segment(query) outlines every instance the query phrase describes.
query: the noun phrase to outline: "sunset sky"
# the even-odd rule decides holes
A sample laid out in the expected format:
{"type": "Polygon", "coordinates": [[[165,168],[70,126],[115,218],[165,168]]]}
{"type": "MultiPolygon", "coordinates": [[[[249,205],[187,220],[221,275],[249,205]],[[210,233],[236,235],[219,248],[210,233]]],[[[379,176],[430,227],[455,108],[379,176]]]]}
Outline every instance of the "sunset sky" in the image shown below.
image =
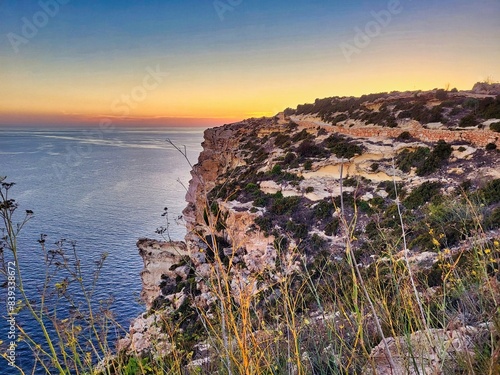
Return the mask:
{"type": "Polygon", "coordinates": [[[126,125],[215,125],[245,118],[273,115],[286,108],[327,96],[357,95],[385,91],[442,88],[446,86],[469,90],[475,82],[488,79],[500,80],[500,0],[378,0],[366,1],[302,0],[174,0],[170,1],[150,0],[91,1],[75,0],[0,0],[0,126],[25,125],[85,125],[107,120],[126,125]]]}

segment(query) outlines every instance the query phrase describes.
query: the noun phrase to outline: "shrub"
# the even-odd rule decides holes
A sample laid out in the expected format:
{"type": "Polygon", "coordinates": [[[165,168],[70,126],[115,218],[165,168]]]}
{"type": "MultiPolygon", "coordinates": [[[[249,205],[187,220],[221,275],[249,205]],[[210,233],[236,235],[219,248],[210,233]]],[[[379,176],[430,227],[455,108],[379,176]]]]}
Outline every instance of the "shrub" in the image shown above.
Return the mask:
{"type": "Polygon", "coordinates": [[[280,165],[278,164],[276,164],[276,166],[275,164],[271,170],[271,175],[276,176],[280,175],[282,173],[282,169],[280,165]]]}
{"type": "Polygon", "coordinates": [[[409,243],[409,248],[413,250],[424,251],[431,250],[435,250],[436,245],[432,242],[433,238],[428,232],[426,232],[419,235],[413,240],[409,243]]]}
{"type": "Polygon", "coordinates": [[[485,119],[500,118],[500,95],[495,98],[496,99],[489,97],[485,98],[479,101],[477,109],[479,115],[485,119]]]}
{"type": "Polygon", "coordinates": [[[354,187],[358,186],[358,180],[355,178],[348,178],[343,180],[343,185],[347,187],[354,187]]]}
{"type": "Polygon", "coordinates": [[[293,210],[297,207],[300,202],[300,197],[292,196],[294,197],[283,197],[281,193],[277,193],[274,197],[271,205],[270,212],[273,214],[280,215],[287,214],[291,214],[293,210]]]}
{"type": "Polygon", "coordinates": [[[439,140],[433,150],[431,155],[441,160],[445,160],[449,158],[451,155],[453,150],[450,144],[449,144],[442,140],[439,140]]]}
{"type": "Polygon", "coordinates": [[[317,136],[321,136],[329,134],[328,133],[324,128],[320,128],[318,131],[317,136]]]}
{"type": "Polygon", "coordinates": [[[488,229],[495,229],[500,228],[500,207],[496,207],[488,216],[486,216],[484,223],[484,227],[488,229]]]}
{"type": "Polygon", "coordinates": [[[249,193],[253,193],[258,191],[260,190],[258,185],[254,183],[249,183],[245,186],[244,190],[249,193]]]}
{"type": "Polygon", "coordinates": [[[496,122],[491,124],[490,123],[490,128],[491,130],[496,132],[500,132],[500,122],[496,122]]]}
{"type": "Polygon", "coordinates": [[[423,164],[426,159],[430,153],[429,148],[424,147],[420,147],[412,152],[406,149],[399,154],[396,159],[396,165],[402,172],[408,173],[412,167],[417,167],[423,164]]]}
{"type": "Polygon", "coordinates": [[[462,118],[459,123],[459,126],[462,127],[471,127],[476,126],[478,125],[478,121],[476,120],[476,116],[472,113],[470,113],[462,118]]]}
{"type": "MultiPolygon", "coordinates": [[[[388,198],[393,200],[396,199],[396,192],[393,181],[381,181],[383,182],[379,183],[378,188],[383,190],[388,194],[388,198]]],[[[403,196],[403,186],[400,182],[396,184],[397,191],[400,198],[403,196]]],[[[383,198],[377,197],[373,199],[377,202],[380,202],[380,206],[383,202],[383,198]]]]}
{"type": "Polygon", "coordinates": [[[446,100],[448,98],[448,94],[444,89],[440,89],[436,91],[435,95],[436,99],[441,100],[446,100]]]}
{"type": "Polygon", "coordinates": [[[344,114],[340,114],[336,116],[330,122],[334,125],[340,122],[342,122],[348,119],[349,117],[348,115],[344,114]]]}
{"type": "Polygon", "coordinates": [[[334,207],[333,203],[329,200],[321,200],[314,208],[314,214],[317,219],[322,220],[332,215],[334,208],[334,207]]]}
{"type": "Polygon", "coordinates": [[[475,109],[477,108],[479,104],[479,100],[474,98],[467,98],[463,103],[463,107],[466,108],[471,109],[475,109]]]}
{"type": "Polygon", "coordinates": [[[358,207],[360,211],[367,213],[369,213],[373,212],[372,208],[371,208],[369,203],[366,201],[361,201],[358,203],[358,207]]]}
{"type": "Polygon", "coordinates": [[[411,140],[412,136],[411,135],[408,131],[402,131],[404,132],[400,133],[396,139],[396,140],[401,141],[411,140]]]}
{"type": "Polygon", "coordinates": [[[318,157],[324,157],[328,155],[323,148],[320,147],[313,142],[309,140],[305,140],[299,145],[297,149],[297,153],[303,158],[318,157]]]}
{"type": "Polygon", "coordinates": [[[333,220],[328,222],[325,227],[325,234],[328,236],[332,236],[336,235],[337,232],[340,224],[340,222],[338,218],[334,218],[333,220]]]}
{"type": "Polygon", "coordinates": [[[394,116],[390,115],[391,116],[387,116],[385,123],[386,126],[390,128],[396,128],[398,125],[396,118],[394,116]]]}
{"type": "Polygon", "coordinates": [[[256,218],[255,217],[254,221],[256,225],[258,225],[261,230],[267,234],[269,233],[272,228],[273,227],[271,218],[270,218],[266,216],[260,216],[256,218]]]}
{"type": "Polygon", "coordinates": [[[294,135],[291,139],[294,143],[308,139],[312,139],[314,137],[309,133],[308,133],[306,129],[303,129],[303,130],[294,135]]]}
{"type": "Polygon", "coordinates": [[[441,167],[444,163],[451,155],[453,150],[450,144],[447,144],[444,140],[439,140],[435,147],[431,153],[417,168],[416,173],[420,176],[424,176],[434,172],[441,167]]]}
{"type": "Polygon", "coordinates": [[[485,147],[485,149],[489,151],[494,150],[497,148],[496,144],[494,143],[488,143],[485,147]]]}
{"type": "Polygon", "coordinates": [[[482,196],[488,205],[500,202],[500,179],[496,179],[492,181],[491,181],[485,186],[479,190],[479,192],[482,196]]]}
{"type": "Polygon", "coordinates": [[[287,143],[290,144],[290,136],[284,133],[279,133],[276,137],[274,141],[275,145],[278,147],[284,148],[287,143]]]}
{"type": "Polygon", "coordinates": [[[310,187],[306,187],[305,191],[306,193],[310,193],[314,191],[314,187],[312,187],[308,186],[310,187]]]}
{"type": "Polygon", "coordinates": [[[309,229],[307,225],[302,223],[296,223],[291,220],[288,220],[285,227],[287,231],[291,233],[293,237],[297,239],[302,240],[306,239],[309,233],[309,229]]]}
{"type": "Polygon", "coordinates": [[[421,206],[430,200],[433,196],[438,195],[442,184],[438,182],[431,182],[427,181],[412,191],[408,197],[402,202],[407,208],[411,209],[415,209],[421,206]]]}
{"type": "Polygon", "coordinates": [[[311,243],[312,247],[316,250],[321,249],[323,249],[327,241],[316,233],[314,233],[311,238],[311,243]]]}
{"type": "Polygon", "coordinates": [[[307,170],[311,170],[312,168],[312,162],[309,160],[307,160],[304,164],[304,169],[307,170]]]}
{"type": "Polygon", "coordinates": [[[258,207],[266,207],[269,199],[267,195],[263,195],[254,199],[253,204],[253,206],[258,207]]]}
{"type": "Polygon", "coordinates": [[[283,160],[283,164],[288,165],[293,162],[296,158],[296,155],[294,153],[290,152],[288,152],[285,156],[283,160]]]}
{"type": "Polygon", "coordinates": [[[333,134],[323,141],[323,145],[329,149],[339,158],[351,158],[358,154],[358,155],[362,154],[363,150],[361,147],[354,143],[350,142],[343,137],[336,134],[333,134]]]}

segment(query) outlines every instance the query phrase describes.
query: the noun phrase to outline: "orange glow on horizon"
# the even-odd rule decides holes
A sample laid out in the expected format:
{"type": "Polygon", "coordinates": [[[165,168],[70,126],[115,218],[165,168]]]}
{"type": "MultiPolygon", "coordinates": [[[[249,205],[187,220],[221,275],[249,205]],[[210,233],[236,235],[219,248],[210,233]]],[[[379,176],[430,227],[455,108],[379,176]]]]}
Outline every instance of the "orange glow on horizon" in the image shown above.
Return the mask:
{"type": "MultiPolygon", "coordinates": [[[[85,76],[72,76],[70,81],[67,75],[57,76],[49,68],[50,83],[43,73],[36,77],[31,74],[11,76],[0,73],[2,84],[0,88],[0,125],[48,123],[61,124],[98,124],[101,119],[108,119],[117,124],[153,125],[219,125],[253,117],[272,116],[288,107],[295,108],[298,104],[310,103],[319,98],[334,96],[358,96],[371,93],[397,91],[429,90],[435,88],[443,88],[448,84],[461,90],[471,89],[474,83],[487,77],[478,75],[471,62],[465,58],[450,71],[448,62],[433,61],[431,55],[422,54],[419,59],[403,54],[389,63],[384,56],[371,56],[368,51],[365,59],[358,59],[349,64],[344,61],[333,60],[331,65],[319,63],[306,74],[302,66],[287,66],[280,72],[256,68],[244,75],[241,71],[223,71],[211,76],[203,74],[203,67],[197,67],[195,81],[188,80],[179,73],[170,75],[157,85],[143,86],[144,72],[139,72],[116,84],[116,77],[106,76],[102,82],[91,81],[85,76]],[[423,70],[421,60],[429,60],[429,67],[423,70]]],[[[489,65],[485,65],[484,72],[488,72],[489,65]]]]}

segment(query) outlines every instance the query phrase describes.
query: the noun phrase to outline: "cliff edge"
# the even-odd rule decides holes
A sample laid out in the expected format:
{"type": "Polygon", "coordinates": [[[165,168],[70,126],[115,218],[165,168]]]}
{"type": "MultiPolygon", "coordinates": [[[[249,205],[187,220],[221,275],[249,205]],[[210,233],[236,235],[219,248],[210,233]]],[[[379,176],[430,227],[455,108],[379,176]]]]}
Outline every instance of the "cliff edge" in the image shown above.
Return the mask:
{"type": "MultiPolygon", "coordinates": [[[[250,119],[205,131],[202,153],[192,171],[184,213],[187,231],[185,242],[173,243],[142,239],[137,243],[144,261],[143,298],[150,313],[139,318],[132,324],[130,336],[120,346],[124,351],[155,352],[154,343],[166,339],[156,323],[167,316],[183,319],[182,332],[198,330],[198,340],[183,340],[192,357],[210,361],[210,354],[202,354],[199,345],[209,330],[206,322],[222,312],[226,298],[239,307],[252,299],[252,313],[270,325],[278,304],[283,304],[283,281],[291,279],[288,292],[300,296],[300,306],[294,313],[304,321],[314,318],[317,324],[331,323],[345,328],[342,335],[356,334],[356,320],[351,309],[328,298],[337,288],[351,288],[354,282],[348,267],[354,255],[366,278],[377,277],[374,285],[382,280],[379,271],[389,272],[393,264],[404,261],[418,277],[420,298],[431,300],[441,293],[448,280],[446,267],[458,267],[460,260],[472,259],[471,251],[479,247],[497,251],[500,221],[500,124],[500,91],[497,85],[476,84],[472,91],[442,90],[372,94],[359,97],[331,97],[286,110],[270,118],[250,119]],[[401,221],[407,230],[402,232],[401,221]]],[[[491,320],[470,313],[468,319],[460,321],[457,315],[449,314],[429,337],[453,337],[473,341],[470,331],[481,337],[491,326],[491,320]],[[451,326],[464,327],[456,331],[451,326]]],[[[362,322],[373,342],[364,348],[373,349],[371,359],[377,361],[380,374],[389,350],[401,351],[401,347],[376,346],[382,337],[371,318],[362,322]]],[[[437,362],[442,369],[444,358],[465,354],[456,348],[448,348],[432,360],[425,359],[425,369],[431,369],[437,362]]],[[[420,340],[421,331],[414,329],[410,340],[420,340]]],[[[402,334],[391,325],[388,336],[402,334]]],[[[258,323],[252,331],[263,333],[258,323]]],[[[401,359],[397,366],[410,366],[401,359]]]]}

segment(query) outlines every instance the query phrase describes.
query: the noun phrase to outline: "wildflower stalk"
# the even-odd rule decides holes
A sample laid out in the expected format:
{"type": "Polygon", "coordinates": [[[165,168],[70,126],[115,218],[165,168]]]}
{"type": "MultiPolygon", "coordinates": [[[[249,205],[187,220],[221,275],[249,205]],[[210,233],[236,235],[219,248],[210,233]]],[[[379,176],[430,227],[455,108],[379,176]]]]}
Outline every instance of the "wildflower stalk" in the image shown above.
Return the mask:
{"type": "Polygon", "coordinates": [[[430,338],[428,325],[422,302],[421,302],[414,278],[412,269],[410,265],[409,258],[409,253],[408,249],[407,244],[406,232],[402,214],[401,207],[397,185],[395,177],[395,161],[393,156],[392,160],[393,170],[393,183],[395,195],[395,203],[397,208],[398,216],[400,223],[402,233],[403,247],[404,257],[410,281],[417,304],[419,309],[420,317],[422,321],[426,335],[430,343],[433,341],[430,338]]]}
{"type": "MultiPolygon", "coordinates": [[[[396,367],[395,363],[383,332],[379,318],[360,271],[356,259],[352,246],[351,238],[352,234],[351,233],[353,226],[348,224],[345,214],[343,195],[343,163],[340,164],[340,189],[341,215],[341,221],[343,225],[346,237],[346,251],[350,260],[351,269],[355,272],[354,277],[353,284],[355,287],[358,282],[372,312],[377,330],[382,339],[386,356],[392,370],[395,371],[396,367]]],[[[357,214],[357,210],[355,205],[354,219],[357,214]]]]}
{"type": "Polygon", "coordinates": [[[15,184],[11,183],[4,183],[2,178],[0,192],[0,214],[6,231],[4,239],[12,255],[16,270],[17,282],[17,287],[21,294],[25,306],[39,325],[50,351],[54,366],[60,374],[67,374],[61,364],[54,344],[46,326],[43,320],[43,312],[39,312],[35,311],[34,307],[25,292],[24,283],[19,261],[17,243],[17,237],[24,226],[32,217],[32,211],[27,211],[24,219],[18,226],[14,227],[13,215],[17,208],[17,204],[12,200],[8,196],[9,189],[15,184]]]}

